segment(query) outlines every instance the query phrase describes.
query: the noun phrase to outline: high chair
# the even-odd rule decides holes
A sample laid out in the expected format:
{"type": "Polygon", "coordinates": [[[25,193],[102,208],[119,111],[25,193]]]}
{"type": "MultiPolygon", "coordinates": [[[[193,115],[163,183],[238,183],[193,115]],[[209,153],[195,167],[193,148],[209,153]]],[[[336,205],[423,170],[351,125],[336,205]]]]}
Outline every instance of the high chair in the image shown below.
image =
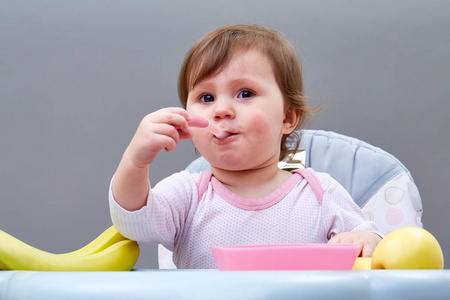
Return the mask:
{"type": "MultiPolygon", "coordinates": [[[[329,131],[315,130],[302,130],[299,150],[295,153],[291,153],[289,158],[279,163],[279,168],[290,170],[300,168],[311,168],[316,171],[328,173],[346,189],[359,207],[361,207],[368,220],[374,221],[377,225],[379,232],[384,235],[400,227],[413,226],[423,227],[421,220],[422,216],[422,204],[420,194],[408,169],[397,159],[392,155],[379,148],[373,146],[360,140],[329,131]]],[[[159,269],[176,269],[172,259],[172,253],[161,245],[158,245],[159,269]]],[[[192,173],[209,169],[211,165],[201,156],[193,162],[185,169],[192,173]]]]}

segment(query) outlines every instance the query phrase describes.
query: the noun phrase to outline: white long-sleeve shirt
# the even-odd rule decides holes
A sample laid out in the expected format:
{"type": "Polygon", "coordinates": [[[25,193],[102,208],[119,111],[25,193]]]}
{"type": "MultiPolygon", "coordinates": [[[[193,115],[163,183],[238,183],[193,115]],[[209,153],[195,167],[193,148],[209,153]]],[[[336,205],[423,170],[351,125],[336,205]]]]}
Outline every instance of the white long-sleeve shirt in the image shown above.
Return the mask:
{"type": "Polygon", "coordinates": [[[175,174],[161,181],[150,191],[146,206],[137,211],[130,212],[122,208],[114,199],[111,189],[109,196],[111,214],[114,226],[125,236],[139,242],[161,244],[173,252],[174,263],[179,268],[196,269],[217,268],[212,255],[211,246],[270,244],[325,243],[336,234],[353,231],[376,231],[376,224],[366,220],[362,212],[344,188],[327,174],[316,172],[307,170],[317,182],[308,182],[302,175],[295,173],[276,190],[263,198],[255,199],[245,199],[233,193],[210,173],[192,174],[185,171],[175,174]],[[317,198],[317,184],[322,188],[323,199],[317,198]],[[202,195],[199,200],[199,189],[202,195]]]}

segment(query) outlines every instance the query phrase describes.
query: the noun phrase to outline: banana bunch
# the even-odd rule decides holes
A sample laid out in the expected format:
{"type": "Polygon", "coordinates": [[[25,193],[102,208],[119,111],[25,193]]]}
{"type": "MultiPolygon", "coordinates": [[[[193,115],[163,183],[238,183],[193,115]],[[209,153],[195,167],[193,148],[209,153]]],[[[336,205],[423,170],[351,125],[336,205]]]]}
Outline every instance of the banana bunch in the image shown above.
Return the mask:
{"type": "Polygon", "coordinates": [[[19,270],[42,271],[128,271],[132,269],[137,261],[140,253],[139,244],[124,237],[118,232],[114,226],[111,226],[94,240],[82,248],[73,252],[61,254],[54,254],[35,248],[0,230],[0,270],[19,270]]]}

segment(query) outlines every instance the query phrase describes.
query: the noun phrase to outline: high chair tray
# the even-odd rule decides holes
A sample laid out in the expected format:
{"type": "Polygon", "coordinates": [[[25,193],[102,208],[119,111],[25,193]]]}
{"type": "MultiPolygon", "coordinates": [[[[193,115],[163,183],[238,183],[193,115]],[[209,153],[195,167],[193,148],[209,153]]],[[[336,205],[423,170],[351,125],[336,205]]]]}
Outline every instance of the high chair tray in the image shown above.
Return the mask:
{"type": "Polygon", "coordinates": [[[33,300],[56,300],[65,299],[69,300],[138,299],[194,299],[198,300],[223,299],[241,300],[246,299],[359,299],[381,300],[396,299],[425,299],[429,300],[450,299],[450,270],[381,270],[359,271],[259,271],[223,272],[216,270],[139,270],[130,272],[38,272],[16,271],[0,271],[0,300],[22,299],[33,300]]]}

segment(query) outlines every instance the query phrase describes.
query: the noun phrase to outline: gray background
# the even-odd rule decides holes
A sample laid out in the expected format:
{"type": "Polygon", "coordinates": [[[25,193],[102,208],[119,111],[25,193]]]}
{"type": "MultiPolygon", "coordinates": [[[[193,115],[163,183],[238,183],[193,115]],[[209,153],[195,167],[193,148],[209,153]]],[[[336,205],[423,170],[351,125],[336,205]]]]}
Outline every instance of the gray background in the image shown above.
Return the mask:
{"type": "MultiPolygon", "coordinates": [[[[0,228],[33,246],[56,253],[74,250],[89,242],[111,224],[107,202],[107,192],[111,176],[142,117],[161,107],[178,106],[176,84],[179,68],[185,53],[200,36],[217,27],[234,23],[257,23],[278,29],[291,39],[303,58],[305,89],[313,104],[323,104],[325,109],[316,119],[311,128],[329,130],[358,138],[382,148],[398,157],[411,170],[421,194],[424,206],[423,224],[440,242],[446,257],[450,258],[449,216],[450,210],[449,139],[448,128],[450,61],[450,5],[448,1],[331,1],[268,1],[264,0],[248,1],[11,1],[0,0],[0,228]]],[[[196,157],[191,141],[183,141],[173,154],[161,154],[154,163],[159,172],[149,177],[153,184],[175,171],[183,169],[196,157]]],[[[156,246],[142,245],[142,253],[136,268],[157,268],[156,246]]]]}

